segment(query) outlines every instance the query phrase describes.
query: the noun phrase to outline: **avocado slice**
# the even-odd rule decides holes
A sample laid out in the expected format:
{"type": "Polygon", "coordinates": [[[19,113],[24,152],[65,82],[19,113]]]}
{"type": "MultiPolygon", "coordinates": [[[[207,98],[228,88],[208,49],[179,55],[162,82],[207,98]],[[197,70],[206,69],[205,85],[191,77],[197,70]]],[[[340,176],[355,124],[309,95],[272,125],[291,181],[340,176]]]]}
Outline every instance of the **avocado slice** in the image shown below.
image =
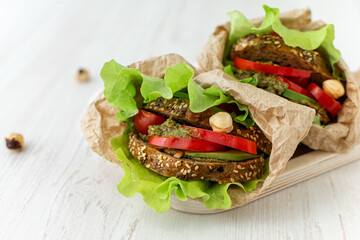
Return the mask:
{"type": "Polygon", "coordinates": [[[285,89],[284,93],[283,91],[283,96],[298,103],[302,104],[303,101],[306,101],[312,104],[319,104],[315,100],[311,98],[296,92],[288,89],[285,89]]]}
{"type": "Polygon", "coordinates": [[[260,156],[261,155],[255,155],[241,151],[237,150],[228,150],[230,151],[218,152],[195,152],[185,151],[185,156],[195,157],[200,158],[204,158],[215,159],[233,161],[241,161],[256,158],[260,156]]]}

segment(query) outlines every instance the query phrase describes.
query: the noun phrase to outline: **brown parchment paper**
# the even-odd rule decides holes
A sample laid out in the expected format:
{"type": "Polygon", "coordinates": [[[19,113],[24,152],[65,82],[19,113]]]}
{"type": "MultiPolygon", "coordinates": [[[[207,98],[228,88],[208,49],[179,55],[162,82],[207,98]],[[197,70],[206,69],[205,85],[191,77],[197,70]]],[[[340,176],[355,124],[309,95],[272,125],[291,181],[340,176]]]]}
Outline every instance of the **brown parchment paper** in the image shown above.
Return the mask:
{"type": "MultiPolygon", "coordinates": [[[[277,177],[284,169],[287,162],[293,154],[300,141],[302,141],[307,134],[312,124],[312,120],[315,114],[314,110],[288,101],[266,92],[260,92],[257,88],[247,84],[239,83],[220,70],[216,70],[200,74],[196,72],[194,80],[204,88],[213,85],[234,97],[237,101],[247,105],[255,121],[263,131],[268,139],[272,142],[272,152],[269,162],[270,173],[263,184],[259,184],[257,189],[253,192],[248,194],[244,194],[241,188],[235,187],[229,189],[229,193],[233,203],[232,207],[242,205],[254,199],[259,193],[263,191],[273,183],[277,177]]],[[[110,140],[114,137],[118,136],[126,128],[125,124],[114,120],[116,115],[117,111],[111,104],[107,102],[102,92],[101,92],[88,108],[81,122],[82,129],[92,149],[101,156],[114,163],[121,164],[110,147],[110,140]]],[[[139,69],[142,73],[156,77],[163,77],[167,68],[180,62],[184,62],[188,64],[181,56],[175,54],[171,54],[135,63],[128,66],[139,69]]]]}
{"type": "MultiPolygon", "coordinates": [[[[360,114],[359,110],[360,104],[360,95],[359,88],[355,80],[355,75],[351,74],[345,62],[341,59],[337,66],[344,71],[347,78],[346,90],[347,98],[344,103],[342,109],[339,113],[337,123],[329,125],[324,128],[313,124],[308,135],[302,142],[309,147],[315,150],[321,150],[333,152],[346,152],[356,145],[360,143],[360,114]]],[[[230,24],[229,22],[217,27],[214,33],[210,36],[208,41],[197,58],[200,69],[199,71],[204,72],[223,68],[222,62],[224,50],[230,29],[230,24]]],[[[306,9],[296,10],[280,14],[281,21],[286,27],[302,31],[315,30],[320,29],[326,25],[322,20],[311,22],[311,11],[307,7],[306,9]]],[[[264,18],[259,18],[251,20],[255,26],[259,26],[264,18]]],[[[263,92],[265,90],[258,89],[263,92]]]]}

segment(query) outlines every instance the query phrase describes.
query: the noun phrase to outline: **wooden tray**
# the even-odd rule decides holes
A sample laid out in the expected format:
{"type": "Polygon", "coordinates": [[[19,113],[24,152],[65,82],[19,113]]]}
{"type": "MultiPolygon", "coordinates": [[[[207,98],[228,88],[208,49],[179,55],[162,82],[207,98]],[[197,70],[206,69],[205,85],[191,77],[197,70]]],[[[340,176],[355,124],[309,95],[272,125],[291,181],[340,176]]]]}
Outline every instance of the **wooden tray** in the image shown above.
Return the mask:
{"type": "MultiPolygon", "coordinates": [[[[258,196],[255,200],[261,198],[298,183],[349,163],[354,161],[360,159],[360,145],[349,152],[344,154],[338,154],[319,151],[311,151],[291,159],[287,164],[286,168],[282,174],[278,178],[275,183],[258,196]]],[[[182,212],[198,214],[209,214],[223,212],[236,208],[236,207],[224,210],[225,209],[218,209],[210,210],[204,207],[202,203],[189,198],[187,201],[179,201],[176,196],[172,195],[171,198],[171,208],[182,212]]]]}

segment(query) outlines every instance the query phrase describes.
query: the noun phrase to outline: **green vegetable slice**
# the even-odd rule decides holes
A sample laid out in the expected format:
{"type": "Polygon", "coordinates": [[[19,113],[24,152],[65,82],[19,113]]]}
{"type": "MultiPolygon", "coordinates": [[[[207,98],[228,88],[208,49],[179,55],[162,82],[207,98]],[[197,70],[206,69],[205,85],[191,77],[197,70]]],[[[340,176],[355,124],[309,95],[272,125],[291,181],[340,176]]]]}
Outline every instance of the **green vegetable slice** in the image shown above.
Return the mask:
{"type": "Polygon", "coordinates": [[[296,92],[288,89],[285,89],[283,93],[283,96],[296,102],[301,104],[303,100],[304,101],[307,101],[312,104],[318,105],[319,103],[315,100],[311,98],[296,92]]]}
{"type": "Polygon", "coordinates": [[[259,157],[259,155],[256,155],[237,150],[228,150],[230,151],[216,152],[190,152],[186,151],[185,154],[185,155],[193,157],[204,158],[210,158],[223,160],[236,161],[242,161],[259,157]]]}

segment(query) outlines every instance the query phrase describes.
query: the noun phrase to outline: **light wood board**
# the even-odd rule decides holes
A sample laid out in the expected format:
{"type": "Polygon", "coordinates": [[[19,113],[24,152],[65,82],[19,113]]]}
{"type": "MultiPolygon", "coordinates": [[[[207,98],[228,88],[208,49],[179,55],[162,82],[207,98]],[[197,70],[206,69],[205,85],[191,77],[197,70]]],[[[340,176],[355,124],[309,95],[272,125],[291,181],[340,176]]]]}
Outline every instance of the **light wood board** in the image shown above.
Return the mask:
{"type": "MultiPolygon", "coordinates": [[[[289,161],[284,171],[278,178],[275,183],[258,196],[254,201],[258,199],[281,190],[321,174],[339,167],[359,159],[360,153],[360,146],[357,146],[350,152],[343,154],[338,154],[319,151],[312,151],[294,158],[289,161]]],[[[200,202],[189,198],[187,201],[180,201],[175,195],[171,195],[171,207],[178,211],[197,214],[209,214],[227,211],[242,206],[238,206],[228,209],[219,209],[209,210],[200,202]]]]}

